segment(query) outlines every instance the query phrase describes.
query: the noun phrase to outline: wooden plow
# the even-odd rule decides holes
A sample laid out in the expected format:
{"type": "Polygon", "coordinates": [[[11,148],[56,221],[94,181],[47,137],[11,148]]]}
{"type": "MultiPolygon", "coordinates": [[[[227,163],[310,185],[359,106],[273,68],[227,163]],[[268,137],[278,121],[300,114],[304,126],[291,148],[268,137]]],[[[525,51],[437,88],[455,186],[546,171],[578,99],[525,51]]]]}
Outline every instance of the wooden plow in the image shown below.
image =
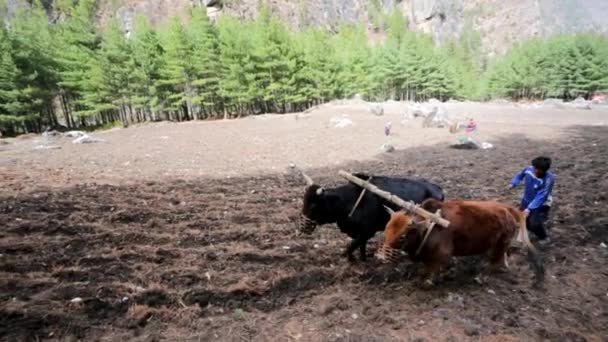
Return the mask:
{"type": "Polygon", "coordinates": [[[449,227],[450,222],[440,216],[440,213],[432,213],[421,208],[413,202],[404,200],[399,197],[394,195],[389,192],[382,190],[368,181],[359,178],[343,170],[339,170],[339,175],[351,182],[373,193],[390,202],[403,208],[410,213],[414,213],[422,217],[426,220],[429,220],[434,223],[438,224],[443,227],[449,227]]]}

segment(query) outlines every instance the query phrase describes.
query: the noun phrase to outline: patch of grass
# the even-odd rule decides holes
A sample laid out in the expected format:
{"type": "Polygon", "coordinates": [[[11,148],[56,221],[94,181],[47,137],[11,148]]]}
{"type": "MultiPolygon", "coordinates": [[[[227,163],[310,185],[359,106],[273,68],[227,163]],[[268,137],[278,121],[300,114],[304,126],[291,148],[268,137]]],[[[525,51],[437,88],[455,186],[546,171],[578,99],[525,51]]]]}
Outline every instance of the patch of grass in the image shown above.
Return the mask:
{"type": "Polygon", "coordinates": [[[234,310],[233,315],[236,320],[245,320],[246,316],[246,314],[244,310],[240,308],[238,308],[234,310]]]}

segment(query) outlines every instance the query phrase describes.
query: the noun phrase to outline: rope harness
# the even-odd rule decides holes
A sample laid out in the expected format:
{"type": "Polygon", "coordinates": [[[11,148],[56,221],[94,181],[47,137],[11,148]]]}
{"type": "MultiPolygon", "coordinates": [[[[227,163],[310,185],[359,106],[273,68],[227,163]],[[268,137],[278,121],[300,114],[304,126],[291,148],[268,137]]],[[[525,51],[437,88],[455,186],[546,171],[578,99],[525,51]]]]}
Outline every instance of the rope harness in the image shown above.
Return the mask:
{"type": "MultiPolygon", "coordinates": [[[[418,255],[425,244],[436,223],[436,222],[430,220],[426,220],[425,224],[428,224],[428,228],[427,228],[423,239],[415,254],[416,256],[418,255]],[[427,222],[431,221],[430,222],[430,223],[427,222]]],[[[440,209],[434,214],[439,216],[441,215],[441,211],[440,209]]]]}
{"type": "MultiPolygon", "coordinates": [[[[353,215],[357,208],[364,196],[366,192],[366,188],[363,188],[358,198],[348,216],[349,218],[353,215]]],[[[371,175],[367,180],[367,182],[370,182],[372,178],[371,175]]]]}

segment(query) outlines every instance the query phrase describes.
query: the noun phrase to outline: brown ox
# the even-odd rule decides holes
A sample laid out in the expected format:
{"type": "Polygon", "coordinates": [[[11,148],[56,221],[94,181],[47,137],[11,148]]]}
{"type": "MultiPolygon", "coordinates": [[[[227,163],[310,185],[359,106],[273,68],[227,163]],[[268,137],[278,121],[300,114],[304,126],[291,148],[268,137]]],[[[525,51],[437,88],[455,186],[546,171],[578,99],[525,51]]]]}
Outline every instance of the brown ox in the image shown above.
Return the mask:
{"type": "Polygon", "coordinates": [[[452,256],[468,256],[488,254],[491,264],[495,268],[508,268],[507,255],[507,250],[514,238],[524,243],[528,251],[528,259],[535,272],[536,278],[535,286],[541,286],[544,278],[544,268],[540,257],[528,238],[525,214],[514,207],[493,201],[449,201],[443,202],[432,199],[425,200],[421,207],[430,212],[436,212],[440,210],[441,216],[451,222],[447,228],[436,225],[430,230],[426,242],[422,243],[429,227],[429,222],[407,214],[402,211],[392,213],[389,221],[386,226],[384,242],[377,254],[379,259],[394,262],[398,261],[401,255],[401,251],[405,250],[413,261],[422,261],[425,267],[424,274],[427,283],[432,284],[432,277],[448,264],[452,256]]]}

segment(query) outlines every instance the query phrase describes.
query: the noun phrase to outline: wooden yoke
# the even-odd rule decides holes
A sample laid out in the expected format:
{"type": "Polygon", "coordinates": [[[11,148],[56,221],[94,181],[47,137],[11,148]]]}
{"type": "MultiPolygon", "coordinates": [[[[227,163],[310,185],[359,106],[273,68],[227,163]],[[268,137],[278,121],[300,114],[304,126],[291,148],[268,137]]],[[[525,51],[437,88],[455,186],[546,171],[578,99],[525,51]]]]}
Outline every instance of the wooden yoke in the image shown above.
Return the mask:
{"type": "Polygon", "coordinates": [[[450,223],[449,221],[443,218],[438,214],[434,214],[423,209],[412,202],[408,202],[386,191],[380,189],[376,186],[345,171],[340,170],[338,174],[351,182],[401,207],[410,212],[412,212],[443,227],[448,227],[450,223]]]}

